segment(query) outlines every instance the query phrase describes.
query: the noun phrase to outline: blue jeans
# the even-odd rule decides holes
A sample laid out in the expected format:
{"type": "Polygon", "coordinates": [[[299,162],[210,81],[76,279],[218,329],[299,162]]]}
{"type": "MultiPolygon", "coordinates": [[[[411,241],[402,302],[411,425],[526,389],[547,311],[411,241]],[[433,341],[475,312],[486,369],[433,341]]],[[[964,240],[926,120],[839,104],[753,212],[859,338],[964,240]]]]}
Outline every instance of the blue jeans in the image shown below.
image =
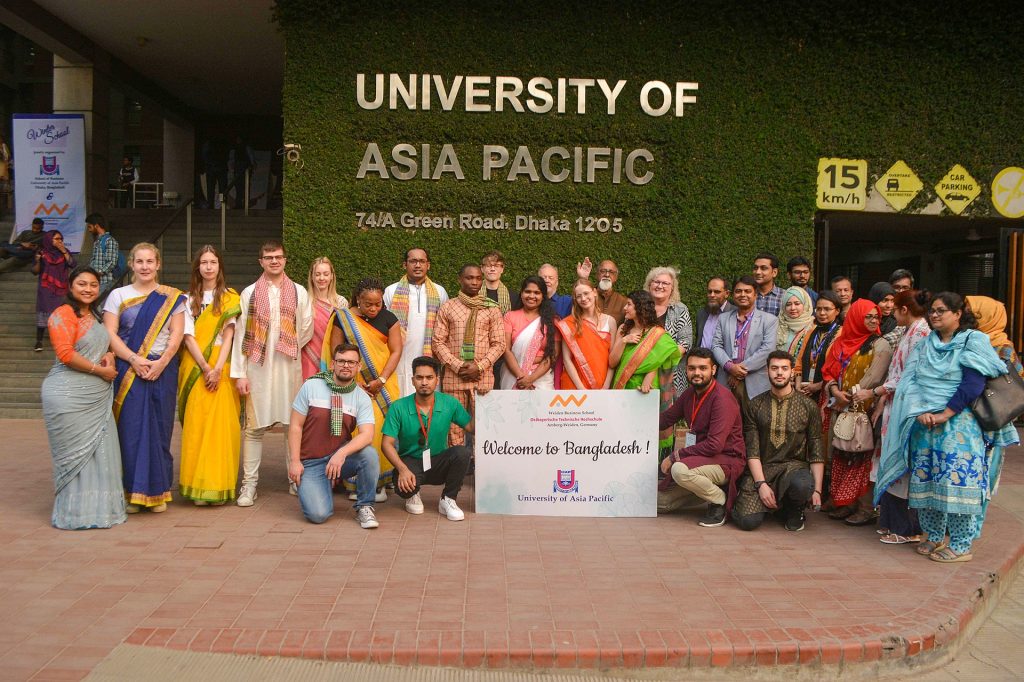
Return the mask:
{"type": "MultiPolygon", "coordinates": [[[[333,515],[334,510],[332,482],[326,477],[325,468],[332,455],[319,458],[302,460],[304,468],[298,489],[299,502],[303,514],[309,521],[319,524],[324,522],[333,515]]],[[[341,470],[341,479],[356,477],[357,500],[354,508],[373,506],[380,466],[377,452],[371,445],[346,457],[341,470]]]]}

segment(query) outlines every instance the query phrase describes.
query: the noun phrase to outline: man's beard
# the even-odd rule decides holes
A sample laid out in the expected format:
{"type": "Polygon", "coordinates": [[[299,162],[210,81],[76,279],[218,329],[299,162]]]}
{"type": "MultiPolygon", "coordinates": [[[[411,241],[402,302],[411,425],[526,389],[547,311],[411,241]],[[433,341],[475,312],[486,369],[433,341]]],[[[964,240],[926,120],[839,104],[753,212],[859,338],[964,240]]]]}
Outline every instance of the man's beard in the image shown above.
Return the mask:
{"type": "Polygon", "coordinates": [[[770,378],[770,382],[773,387],[779,389],[784,388],[791,383],[791,378],[788,378],[781,382],[773,378],[770,378]]]}
{"type": "Polygon", "coordinates": [[[601,291],[610,291],[613,286],[613,282],[609,279],[603,278],[599,280],[598,287],[601,291]]]}
{"type": "Polygon", "coordinates": [[[707,305],[707,309],[710,314],[717,314],[721,313],[722,308],[722,304],[717,302],[709,302],[707,305]]]}

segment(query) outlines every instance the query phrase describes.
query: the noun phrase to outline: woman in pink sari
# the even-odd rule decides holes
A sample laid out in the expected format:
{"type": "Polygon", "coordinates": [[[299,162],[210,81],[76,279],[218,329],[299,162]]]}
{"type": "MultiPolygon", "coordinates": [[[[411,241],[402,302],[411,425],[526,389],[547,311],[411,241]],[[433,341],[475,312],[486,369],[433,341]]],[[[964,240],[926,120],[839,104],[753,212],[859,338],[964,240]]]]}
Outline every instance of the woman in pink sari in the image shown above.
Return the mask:
{"type": "Polygon", "coordinates": [[[505,364],[500,386],[501,390],[526,389],[554,389],[553,365],[558,355],[558,336],[554,326],[554,311],[550,300],[547,296],[545,282],[538,276],[529,276],[523,282],[520,294],[523,308],[505,313],[504,320],[506,341],[505,364]]]}
{"type": "Polygon", "coordinates": [[[346,310],[350,306],[345,298],[336,292],[336,275],[331,260],[326,257],[319,257],[312,261],[308,275],[307,290],[310,294],[314,315],[313,337],[303,348],[301,355],[303,381],[325,369],[322,363],[325,343],[329,344],[330,338],[326,333],[336,310],[346,310]]]}
{"type": "Polygon", "coordinates": [[[597,305],[598,295],[596,287],[588,280],[580,280],[574,285],[572,314],[555,322],[562,339],[562,372],[560,385],[562,389],[606,389],[611,385],[612,374],[609,370],[608,360],[617,329],[614,318],[601,312],[597,305]]]}

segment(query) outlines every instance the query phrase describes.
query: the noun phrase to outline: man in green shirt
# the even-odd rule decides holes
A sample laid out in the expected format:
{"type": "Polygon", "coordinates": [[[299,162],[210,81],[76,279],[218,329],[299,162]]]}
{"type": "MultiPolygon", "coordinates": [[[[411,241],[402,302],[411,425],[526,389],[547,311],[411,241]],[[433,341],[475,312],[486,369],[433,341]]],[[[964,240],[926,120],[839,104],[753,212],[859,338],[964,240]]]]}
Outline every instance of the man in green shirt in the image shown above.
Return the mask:
{"type": "Polygon", "coordinates": [[[453,422],[468,432],[472,432],[472,418],[459,401],[450,395],[435,392],[438,384],[440,363],[432,357],[422,356],[412,360],[414,394],[395,401],[389,409],[382,430],[382,449],[385,456],[395,468],[395,487],[400,497],[406,500],[406,510],[413,514],[423,514],[424,506],[420,496],[420,488],[424,485],[444,485],[443,493],[439,503],[439,513],[454,521],[464,520],[464,514],[455,501],[470,465],[471,453],[469,448],[462,445],[447,447],[450,426],[453,422]]]}

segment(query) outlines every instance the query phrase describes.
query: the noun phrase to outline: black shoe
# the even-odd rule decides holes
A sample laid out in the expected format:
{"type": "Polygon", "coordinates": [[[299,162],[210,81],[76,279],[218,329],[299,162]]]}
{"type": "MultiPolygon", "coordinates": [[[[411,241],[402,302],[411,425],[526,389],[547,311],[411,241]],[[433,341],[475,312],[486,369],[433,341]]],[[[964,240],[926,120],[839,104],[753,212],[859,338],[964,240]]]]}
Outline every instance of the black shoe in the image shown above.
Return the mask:
{"type": "Polygon", "coordinates": [[[42,344],[40,343],[36,343],[34,347],[34,352],[41,352],[42,350],[42,344]]]}
{"type": "Polygon", "coordinates": [[[804,530],[805,526],[805,517],[802,510],[797,509],[787,511],[785,526],[786,530],[794,532],[798,532],[804,530]]]}
{"type": "Polygon", "coordinates": [[[710,503],[705,514],[697,524],[703,527],[718,527],[724,525],[726,521],[726,511],[724,505],[710,503]]]}

